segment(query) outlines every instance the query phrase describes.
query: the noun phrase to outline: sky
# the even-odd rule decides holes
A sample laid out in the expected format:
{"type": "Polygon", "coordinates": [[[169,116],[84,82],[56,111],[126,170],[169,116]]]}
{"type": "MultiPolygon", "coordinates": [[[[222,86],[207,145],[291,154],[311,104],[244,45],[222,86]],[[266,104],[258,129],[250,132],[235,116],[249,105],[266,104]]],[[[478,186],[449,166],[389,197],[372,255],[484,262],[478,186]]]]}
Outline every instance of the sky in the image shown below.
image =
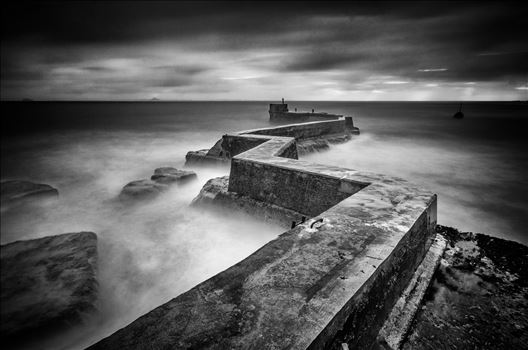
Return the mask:
{"type": "Polygon", "coordinates": [[[526,100],[528,94],[528,7],[519,3],[497,2],[173,2],[34,2],[12,1],[1,7],[1,100],[17,100],[28,98],[38,100],[244,100],[344,100],[352,101],[405,100],[415,101],[446,100],[526,100]]]}

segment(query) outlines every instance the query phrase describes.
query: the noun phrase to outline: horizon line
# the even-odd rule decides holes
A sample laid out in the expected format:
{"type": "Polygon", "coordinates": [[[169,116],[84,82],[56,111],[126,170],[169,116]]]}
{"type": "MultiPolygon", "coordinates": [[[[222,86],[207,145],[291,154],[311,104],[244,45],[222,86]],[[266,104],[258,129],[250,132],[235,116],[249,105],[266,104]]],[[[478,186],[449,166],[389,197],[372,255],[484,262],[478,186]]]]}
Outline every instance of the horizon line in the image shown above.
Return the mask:
{"type": "MultiPolygon", "coordinates": [[[[111,99],[107,100],[97,99],[75,100],[58,99],[0,99],[0,102],[18,102],[22,103],[41,102],[117,102],[115,103],[124,102],[137,102],[160,103],[189,102],[270,102],[274,101],[281,102],[281,100],[263,99],[257,99],[253,100],[249,99],[227,99],[217,100],[213,99],[209,100],[205,99],[173,100],[149,99],[111,99]]],[[[424,102],[456,102],[460,103],[467,102],[528,102],[528,100],[515,99],[515,100],[508,99],[502,100],[304,100],[291,99],[285,100],[285,104],[289,101],[296,102],[415,102],[419,103],[424,102]]]]}

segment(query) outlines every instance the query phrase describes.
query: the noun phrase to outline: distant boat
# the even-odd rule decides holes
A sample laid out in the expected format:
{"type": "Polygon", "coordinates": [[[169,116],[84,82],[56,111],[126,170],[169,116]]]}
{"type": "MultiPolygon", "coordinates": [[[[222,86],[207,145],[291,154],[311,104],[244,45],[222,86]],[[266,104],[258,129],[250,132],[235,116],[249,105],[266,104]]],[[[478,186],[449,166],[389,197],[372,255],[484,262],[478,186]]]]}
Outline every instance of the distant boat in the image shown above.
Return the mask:
{"type": "Polygon", "coordinates": [[[453,117],[453,118],[457,119],[461,119],[464,118],[464,114],[461,110],[462,106],[462,104],[460,104],[459,111],[454,114],[453,117]]]}

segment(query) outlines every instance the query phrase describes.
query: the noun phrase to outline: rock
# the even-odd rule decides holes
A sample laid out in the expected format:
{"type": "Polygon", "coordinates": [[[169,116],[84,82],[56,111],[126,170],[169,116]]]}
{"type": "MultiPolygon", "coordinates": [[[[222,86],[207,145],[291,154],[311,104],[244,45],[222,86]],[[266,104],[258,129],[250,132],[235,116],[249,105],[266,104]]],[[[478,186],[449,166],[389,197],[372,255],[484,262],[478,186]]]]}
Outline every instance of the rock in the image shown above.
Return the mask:
{"type": "Polygon", "coordinates": [[[1,200],[1,204],[10,204],[37,199],[52,198],[56,198],[58,195],[58,190],[46,184],[40,184],[27,181],[13,180],[1,182],[0,186],[1,200]]]}
{"type": "Polygon", "coordinates": [[[227,192],[229,181],[229,175],[210,179],[206,183],[202,188],[197,196],[193,200],[191,203],[191,206],[195,206],[206,205],[212,204],[217,195],[222,192],[227,192]]]}
{"type": "Polygon", "coordinates": [[[196,151],[189,151],[186,155],[186,161],[185,166],[205,166],[203,165],[209,166],[214,165],[221,166],[230,165],[230,159],[226,157],[223,157],[208,155],[210,149],[203,149],[196,151]]]}
{"type": "Polygon", "coordinates": [[[195,180],[197,177],[193,171],[181,170],[171,167],[163,167],[155,169],[154,173],[151,177],[151,181],[152,180],[158,183],[166,184],[179,183],[185,183],[189,181],[195,180]]]}
{"type": "Polygon", "coordinates": [[[191,206],[198,207],[207,207],[211,209],[215,209],[229,215],[234,212],[242,213],[260,220],[282,226],[289,229],[293,221],[297,223],[301,222],[302,218],[308,218],[308,215],[291,210],[268,203],[256,200],[249,197],[228,191],[229,179],[229,175],[211,179],[203,186],[197,197],[193,199],[191,206]]]}
{"type": "Polygon", "coordinates": [[[315,152],[329,149],[330,145],[328,141],[324,139],[312,139],[308,140],[305,140],[297,143],[297,146],[298,154],[301,155],[307,154],[315,152]]]}
{"type": "Polygon", "coordinates": [[[119,197],[123,200],[136,199],[150,199],[154,198],[162,192],[167,190],[170,185],[179,184],[183,184],[193,180],[197,179],[196,173],[192,171],[181,170],[171,167],[156,168],[150,180],[146,179],[138,180],[128,183],[122,190],[119,197]]]}
{"type": "Polygon", "coordinates": [[[168,188],[168,185],[149,180],[144,179],[130,182],[123,188],[120,194],[120,199],[126,199],[124,200],[133,199],[151,199],[155,197],[168,188]]]}
{"type": "Polygon", "coordinates": [[[97,235],[91,232],[69,233],[30,240],[18,241],[1,246],[1,336],[2,344],[26,341],[28,337],[36,337],[79,324],[84,316],[96,310],[97,290],[96,272],[97,268],[97,235]]]}
{"type": "Polygon", "coordinates": [[[345,134],[343,135],[335,135],[327,137],[315,138],[300,140],[297,142],[297,146],[298,154],[303,155],[316,152],[328,150],[331,144],[335,144],[344,143],[350,140],[351,138],[350,134],[345,134]]]}
{"type": "Polygon", "coordinates": [[[401,348],[405,350],[418,349],[474,349],[524,349],[528,343],[528,332],[519,332],[519,329],[528,330],[528,247],[519,243],[485,235],[480,233],[462,232],[446,226],[438,225],[435,230],[447,239],[450,243],[426,293],[422,308],[417,314],[401,348]]]}

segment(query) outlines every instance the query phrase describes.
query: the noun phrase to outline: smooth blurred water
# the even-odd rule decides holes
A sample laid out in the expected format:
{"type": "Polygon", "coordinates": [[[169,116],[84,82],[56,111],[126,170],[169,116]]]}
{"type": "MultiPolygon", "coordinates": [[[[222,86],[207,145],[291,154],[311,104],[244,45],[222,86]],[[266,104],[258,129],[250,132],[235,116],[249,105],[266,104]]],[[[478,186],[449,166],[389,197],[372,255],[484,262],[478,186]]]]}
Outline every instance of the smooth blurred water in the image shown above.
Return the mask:
{"type": "Polygon", "coordinates": [[[528,169],[528,105],[509,103],[465,103],[463,107],[465,118],[461,120],[451,118],[459,105],[452,103],[366,103],[342,106],[342,111],[354,115],[355,124],[361,129],[361,135],[348,143],[336,146],[330,152],[309,155],[305,158],[319,163],[332,164],[354,169],[385,173],[402,177],[431,189],[438,194],[438,222],[467,231],[480,232],[528,244],[528,178],[525,174],[528,169]]]}
{"type": "MultiPolygon", "coordinates": [[[[226,132],[268,126],[268,102],[251,102],[53,103],[2,103],[1,179],[23,179],[52,185],[60,191],[59,201],[48,206],[28,212],[2,210],[1,244],[16,240],[84,230],[97,232],[99,239],[100,316],[88,321],[87,326],[40,344],[39,348],[81,348],[122,327],[142,314],[239,261],[282,232],[281,228],[251,220],[234,213],[228,216],[189,208],[189,204],[209,178],[228,174],[228,169],[196,169],[200,181],[181,188],[175,188],[153,201],[129,207],[116,204],[115,198],[126,183],[150,176],[155,168],[163,166],[183,167],[186,151],[208,148],[226,132]]],[[[334,146],[329,151],[309,155],[304,158],[320,163],[396,175],[430,188],[438,194],[439,223],[499,236],[527,243],[528,181],[525,172],[528,167],[527,144],[528,106],[514,103],[464,103],[465,118],[457,121],[451,117],[458,108],[456,103],[400,103],[290,102],[290,109],[325,111],[353,116],[362,133],[347,143],[334,146]]]]}

